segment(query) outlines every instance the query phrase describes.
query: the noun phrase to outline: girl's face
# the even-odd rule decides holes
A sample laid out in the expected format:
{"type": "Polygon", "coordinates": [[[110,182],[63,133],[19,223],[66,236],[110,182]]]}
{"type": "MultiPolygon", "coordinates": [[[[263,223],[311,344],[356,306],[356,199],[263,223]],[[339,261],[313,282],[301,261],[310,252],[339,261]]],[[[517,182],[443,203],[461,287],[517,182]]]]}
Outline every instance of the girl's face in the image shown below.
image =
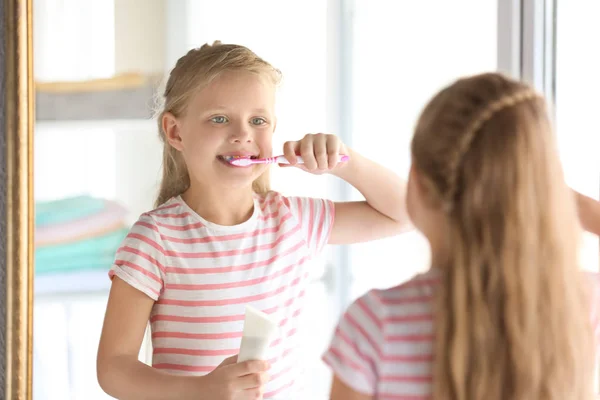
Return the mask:
{"type": "Polygon", "coordinates": [[[207,86],[192,96],[185,114],[177,118],[167,113],[162,122],[170,144],[181,152],[187,166],[192,183],[197,183],[201,185],[222,186],[229,189],[251,187],[253,181],[263,173],[266,167],[259,164],[246,167],[235,167],[224,161],[223,157],[232,155],[260,157],[270,157],[272,149],[272,138],[276,123],[275,114],[275,86],[259,75],[243,71],[227,71],[218,76],[207,86]]]}

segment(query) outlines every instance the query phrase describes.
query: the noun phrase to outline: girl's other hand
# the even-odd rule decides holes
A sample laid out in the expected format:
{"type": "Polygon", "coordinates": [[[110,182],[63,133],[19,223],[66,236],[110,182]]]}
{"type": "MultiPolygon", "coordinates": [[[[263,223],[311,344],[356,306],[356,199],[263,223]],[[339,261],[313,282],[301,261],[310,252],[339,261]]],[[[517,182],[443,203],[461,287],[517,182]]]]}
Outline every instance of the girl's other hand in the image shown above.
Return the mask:
{"type": "Polygon", "coordinates": [[[225,359],[215,370],[202,377],[203,383],[199,388],[202,392],[201,398],[220,400],[252,400],[261,399],[264,392],[264,386],[268,381],[269,377],[267,373],[269,366],[268,362],[256,360],[237,363],[237,355],[225,359]]]}

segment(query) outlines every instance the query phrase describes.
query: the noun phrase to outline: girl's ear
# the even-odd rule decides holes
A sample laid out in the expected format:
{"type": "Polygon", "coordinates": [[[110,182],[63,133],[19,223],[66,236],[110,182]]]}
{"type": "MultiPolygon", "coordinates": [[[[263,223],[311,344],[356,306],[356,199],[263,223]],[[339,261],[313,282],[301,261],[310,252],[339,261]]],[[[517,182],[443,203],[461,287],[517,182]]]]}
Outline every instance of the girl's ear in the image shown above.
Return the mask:
{"type": "Polygon", "coordinates": [[[180,124],[176,117],[171,113],[167,112],[163,114],[161,124],[166,137],[167,142],[173,147],[181,152],[183,149],[182,139],[180,135],[180,124]]]}
{"type": "Polygon", "coordinates": [[[422,204],[429,208],[435,208],[439,207],[438,201],[436,201],[433,191],[433,189],[428,183],[427,179],[416,166],[412,163],[409,174],[409,178],[412,182],[412,189],[416,191],[416,195],[422,204]]]}
{"type": "Polygon", "coordinates": [[[424,184],[423,183],[421,174],[419,170],[415,167],[414,163],[412,163],[410,168],[409,175],[409,180],[413,182],[413,186],[416,191],[417,191],[420,198],[424,198],[423,197],[426,193],[426,188],[424,184]]]}

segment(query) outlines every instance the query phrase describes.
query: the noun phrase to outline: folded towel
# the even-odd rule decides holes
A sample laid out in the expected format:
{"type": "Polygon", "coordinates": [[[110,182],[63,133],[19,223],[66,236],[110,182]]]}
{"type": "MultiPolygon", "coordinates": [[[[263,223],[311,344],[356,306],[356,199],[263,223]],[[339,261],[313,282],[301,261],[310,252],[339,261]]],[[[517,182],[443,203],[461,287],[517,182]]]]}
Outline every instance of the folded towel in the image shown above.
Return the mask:
{"type": "Polygon", "coordinates": [[[40,274],[65,270],[97,268],[110,268],[116,252],[126,236],[128,232],[128,228],[123,228],[104,235],[67,244],[41,247],[35,250],[35,270],[36,274],[40,274]]]}
{"type": "MultiPolygon", "coordinates": [[[[48,225],[36,226],[35,231],[35,243],[36,247],[61,244],[77,241],[102,235],[111,231],[121,228],[127,212],[125,208],[118,204],[110,201],[104,201],[104,208],[95,214],[86,216],[78,219],[65,221],[48,225]]],[[[56,213],[63,213],[62,209],[56,213]]]]}
{"type": "Polygon", "coordinates": [[[85,195],[81,195],[57,200],[35,203],[35,226],[43,226],[67,222],[91,216],[100,212],[106,207],[106,200],[92,197],[85,195]]]}
{"type": "Polygon", "coordinates": [[[115,253],[109,253],[107,254],[103,254],[91,255],[78,258],[71,258],[59,260],[55,262],[46,261],[38,263],[36,261],[35,270],[35,277],[51,275],[73,273],[82,273],[88,271],[102,271],[103,274],[107,274],[114,262],[115,257],[115,253]]]}

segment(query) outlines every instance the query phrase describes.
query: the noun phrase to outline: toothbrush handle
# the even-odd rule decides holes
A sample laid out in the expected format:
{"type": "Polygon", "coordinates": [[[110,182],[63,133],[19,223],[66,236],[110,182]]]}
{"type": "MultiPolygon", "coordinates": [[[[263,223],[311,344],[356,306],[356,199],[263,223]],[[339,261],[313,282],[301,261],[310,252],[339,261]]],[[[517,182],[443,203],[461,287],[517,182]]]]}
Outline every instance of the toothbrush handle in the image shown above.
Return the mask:
{"type": "MultiPolygon", "coordinates": [[[[284,157],[286,156],[280,155],[282,156],[272,157],[267,159],[268,163],[289,164],[290,164],[288,160],[284,157]]],[[[345,162],[349,160],[349,156],[347,155],[340,155],[338,161],[341,162],[345,162]]],[[[297,156],[297,163],[300,164],[304,164],[304,161],[301,156],[297,156]]]]}

